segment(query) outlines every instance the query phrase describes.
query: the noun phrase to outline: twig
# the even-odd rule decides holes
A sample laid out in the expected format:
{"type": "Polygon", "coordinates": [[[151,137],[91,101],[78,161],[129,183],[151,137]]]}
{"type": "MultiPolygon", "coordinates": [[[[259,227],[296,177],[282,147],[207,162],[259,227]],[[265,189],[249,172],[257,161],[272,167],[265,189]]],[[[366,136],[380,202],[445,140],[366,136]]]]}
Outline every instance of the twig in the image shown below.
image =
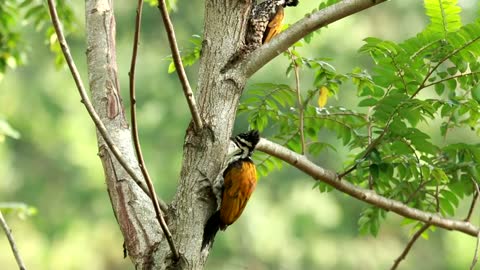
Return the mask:
{"type": "Polygon", "coordinates": [[[293,67],[294,67],[295,80],[296,84],[296,90],[297,98],[299,113],[299,131],[301,142],[302,155],[306,154],[305,153],[305,146],[304,125],[304,110],[301,97],[300,88],[299,68],[296,59],[295,55],[289,50],[288,51],[291,57],[293,67]]]}
{"type": "Polygon", "coordinates": [[[472,181],[474,185],[475,189],[471,204],[466,218],[464,220],[468,222],[469,222],[475,208],[478,198],[480,191],[479,187],[475,180],[473,178],[472,181]]]}
{"type": "Polygon", "coordinates": [[[421,235],[424,232],[430,227],[430,224],[426,223],[428,224],[425,224],[416,232],[408,243],[404,250],[396,260],[395,259],[393,266],[389,269],[393,270],[397,269],[397,268],[401,261],[405,259],[405,258],[408,254],[410,250],[416,241],[421,235]]]}
{"type": "Polygon", "coordinates": [[[18,266],[19,266],[20,270],[26,270],[26,268],[24,263],[21,257],[15,241],[12,233],[11,230],[8,226],[1,211],[0,212],[0,223],[7,237],[18,266]]]}
{"type": "Polygon", "coordinates": [[[190,85],[186,74],[183,65],[176,40],[174,29],[172,23],[170,19],[166,5],[165,0],[158,0],[158,8],[161,12],[163,21],[167,34],[174,64],[180,81],[182,85],[183,91],[185,96],[191,113],[195,128],[197,131],[203,129],[203,122],[200,116],[193,92],[190,85]]]}
{"type": "MultiPolygon", "coordinates": [[[[472,179],[476,192],[473,199],[472,204],[469,211],[466,221],[469,221],[471,215],[472,215],[475,204],[480,193],[480,189],[478,183],[472,177],[472,179]]],[[[477,236],[476,246],[474,256],[471,263],[470,270],[473,270],[478,260],[478,253],[480,238],[480,231],[479,234],[477,236]]]]}
{"type": "MultiPolygon", "coordinates": [[[[149,190],[135,172],[129,165],[127,161],[123,158],[121,153],[117,146],[114,143],[101,119],[96,112],[88,96],[84,86],[77,68],[72,57],[71,53],[61,28],[57,12],[52,0],[48,0],[49,9],[55,31],[60,45],[65,58],[73,77],[77,87],[77,89],[81,97],[81,100],[99,132],[107,145],[115,157],[124,169],[147,195],[149,194],[149,190]]],[[[164,202],[160,201],[162,207],[168,208],[164,202]]]]}
{"type": "Polygon", "coordinates": [[[472,260],[471,267],[470,265],[470,270],[473,270],[478,260],[478,251],[480,239],[480,232],[477,236],[476,246],[474,256],[472,260]]]}
{"type": "MultiPolygon", "coordinates": [[[[368,124],[367,130],[368,142],[369,146],[372,142],[372,122],[370,118],[370,115],[373,109],[373,107],[369,107],[368,110],[368,112],[365,117],[368,124]]],[[[374,189],[374,185],[373,176],[370,172],[368,175],[368,185],[369,189],[373,190],[374,189]]],[[[372,162],[373,161],[369,161],[370,166],[372,162]]]]}
{"type": "Polygon", "coordinates": [[[346,181],[341,181],[335,172],[323,168],[313,163],[305,157],[277,144],[262,138],[258,144],[256,149],[278,158],[288,163],[311,176],[317,181],[321,181],[340,191],[360,200],[383,209],[391,211],[405,217],[450,230],[456,230],[475,237],[480,232],[479,228],[468,222],[447,218],[445,218],[435,213],[422,211],[408,206],[398,201],[387,198],[378,194],[371,190],[360,188],[346,181]]]}
{"type": "Polygon", "coordinates": [[[144,177],[150,193],[150,197],[152,201],[156,215],[156,217],[172,251],[175,260],[179,260],[179,254],[173,242],[172,236],[164,219],[155,190],[154,186],[151,179],[145,164],[138,135],[138,129],[136,115],[135,83],[135,70],[138,47],[141,25],[142,10],[143,4],[143,0],[138,0],[138,4],[136,13],[135,30],[131,63],[129,75],[129,79],[131,107],[131,113],[132,135],[134,143],[134,146],[141,171],[144,177]]]}

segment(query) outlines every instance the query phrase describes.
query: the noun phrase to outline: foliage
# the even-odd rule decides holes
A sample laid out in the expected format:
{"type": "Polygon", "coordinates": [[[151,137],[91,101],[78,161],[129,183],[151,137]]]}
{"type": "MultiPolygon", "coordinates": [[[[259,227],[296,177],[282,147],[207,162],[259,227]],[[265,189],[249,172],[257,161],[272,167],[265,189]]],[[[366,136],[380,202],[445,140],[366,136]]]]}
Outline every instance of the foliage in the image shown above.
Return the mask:
{"type": "MultiPolygon", "coordinates": [[[[297,152],[302,150],[299,128],[301,120],[304,124],[307,155],[318,156],[327,147],[336,148],[323,142],[319,134],[325,130],[335,133],[340,143],[352,153],[351,158],[343,162],[345,170],[352,168],[351,172],[346,173],[345,179],[360,186],[371,189],[386,197],[401,201],[413,207],[447,216],[454,216],[460,201],[476,191],[475,186],[480,182],[480,145],[466,143],[446,143],[440,140],[434,141],[431,136],[446,138],[452,130],[470,130],[479,135],[480,103],[480,19],[466,25],[462,24],[459,7],[456,0],[424,0],[425,9],[431,23],[416,36],[399,43],[372,37],[366,38],[365,43],[359,50],[359,54],[369,56],[374,64],[372,68],[354,68],[351,73],[341,74],[323,58],[311,59],[302,57],[292,48],[292,54],[286,54],[294,63],[287,68],[287,75],[296,67],[313,71],[313,86],[302,93],[301,97],[304,113],[303,120],[299,119],[301,107],[294,100],[295,91],[286,85],[268,84],[253,85],[241,105],[239,113],[248,115],[250,126],[261,130],[267,130],[273,140],[278,141],[297,152]],[[322,109],[313,101],[322,87],[328,89],[331,95],[335,95],[342,89],[347,89],[355,86],[358,99],[358,108],[346,108],[339,106],[331,106],[322,109]],[[438,127],[431,125],[435,120],[441,123],[438,127]]],[[[360,231],[377,235],[381,220],[387,215],[383,210],[370,207],[362,213],[359,221],[360,231]]],[[[261,174],[267,174],[276,166],[261,167],[261,174]]],[[[320,191],[329,191],[324,185],[318,184],[320,191]]]]}
{"type": "MultiPolygon", "coordinates": [[[[189,41],[192,45],[193,46],[181,52],[181,57],[183,65],[186,67],[190,66],[196,63],[199,59],[202,46],[202,42],[203,38],[199,35],[192,35],[192,36],[189,40],[189,41]]],[[[172,73],[176,71],[176,69],[173,61],[173,57],[171,55],[166,58],[170,61],[170,63],[168,69],[168,73],[172,73]]]]}
{"type": "MultiPolygon", "coordinates": [[[[45,36],[46,43],[50,46],[52,52],[56,54],[56,64],[60,65],[64,62],[60,49],[53,27],[50,23],[50,19],[46,3],[40,0],[2,0],[0,4],[0,81],[8,68],[13,69],[26,62],[26,54],[27,44],[25,35],[22,31],[23,25],[32,25],[36,31],[43,31],[45,36]]],[[[73,31],[75,27],[75,22],[72,10],[69,6],[68,1],[58,1],[57,8],[63,22],[67,33],[73,31]]]]}
{"type": "Polygon", "coordinates": [[[0,142],[3,142],[5,139],[5,137],[10,137],[16,139],[17,139],[20,137],[20,133],[16,130],[4,119],[0,118],[0,142]]]}
{"type": "Polygon", "coordinates": [[[0,202],[0,211],[5,214],[7,214],[11,213],[15,214],[20,218],[24,219],[37,213],[37,209],[24,203],[15,202],[5,203],[4,202],[0,202]]]}
{"type": "MultiPolygon", "coordinates": [[[[177,1],[179,0],[166,0],[166,5],[168,10],[171,11],[175,11],[177,8],[177,1]]],[[[151,6],[157,6],[159,1],[160,0],[147,0],[146,2],[151,6]]]]}

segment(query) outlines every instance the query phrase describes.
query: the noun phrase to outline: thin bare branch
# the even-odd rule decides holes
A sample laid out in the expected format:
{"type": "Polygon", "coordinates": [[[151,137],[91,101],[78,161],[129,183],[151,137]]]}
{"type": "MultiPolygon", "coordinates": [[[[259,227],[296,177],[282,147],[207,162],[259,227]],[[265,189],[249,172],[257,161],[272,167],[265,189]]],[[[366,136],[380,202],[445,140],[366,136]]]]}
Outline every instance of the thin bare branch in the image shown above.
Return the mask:
{"type": "Polygon", "coordinates": [[[191,113],[195,128],[197,131],[203,129],[203,122],[200,116],[194,95],[188,80],[182,61],[179,51],[176,39],[173,25],[170,19],[168,11],[166,5],[165,0],[158,0],[158,8],[161,12],[163,21],[168,38],[174,64],[180,81],[182,85],[183,91],[185,96],[191,113]]]}
{"type": "MultiPolygon", "coordinates": [[[[468,222],[471,215],[476,202],[478,197],[480,193],[480,189],[478,183],[472,178],[473,183],[476,190],[469,213],[467,217],[467,222],[468,222]]],[[[470,268],[470,270],[473,270],[478,260],[478,252],[480,241],[480,231],[479,234],[475,237],[477,237],[476,246],[474,254],[470,268]]]]}
{"type": "Polygon", "coordinates": [[[474,185],[475,189],[472,200],[467,216],[464,220],[468,222],[469,222],[474,211],[479,196],[480,190],[478,185],[474,179],[472,179],[472,181],[474,185]]]}
{"type": "Polygon", "coordinates": [[[476,246],[474,256],[472,260],[471,267],[470,265],[470,270],[473,270],[474,269],[476,264],[478,260],[478,252],[480,241],[480,232],[477,236],[476,246]]]}
{"type": "Polygon", "coordinates": [[[468,222],[446,218],[434,213],[427,212],[412,208],[398,201],[386,198],[375,193],[374,191],[361,188],[340,179],[335,172],[330,171],[318,166],[309,160],[304,156],[298,154],[284,147],[262,138],[256,148],[258,150],[278,158],[294,166],[300,170],[313,177],[315,180],[324,182],[334,188],[360,200],[376,206],[396,213],[404,217],[416,220],[446,229],[459,231],[472,236],[476,236],[480,231],[480,229],[468,222]]]}
{"type": "MultiPolygon", "coordinates": [[[[368,109],[368,113],[366,114],[365,119],[366,120],[368,124],[367,129],[368,143],[369,145],[372,144],[372,140],[373,134],[372,130],[373,124],[371,120],[370,116],[373,110],[373,107],[369,107],[368,109]]],[[[368,175],[368,186],[370,190],[373,190],[374,188],[374,181],[373,176],[370,172],[368,175]]],[[[370,160],[370,166],[372,162],[370,160]]]]}
{"type": "Polygon", "coordinates": [[[26,270],[25,264],[24,263],[21,257],[15,241],[12,233],[11,230],[6,222],[3,215],[1,211],[0,212],[0,223],[10,244],[13,253],[20,270],[26,270]]]}
{"type": "Polygon", "coordinates": [[[416,241],[430,226],[430,224],[424,224],[412,237],[410,241],[408,243],[404,250],[400,255],[394,262],[393,266],[389,269],[393,270],[397,269],[397,268],[401,261],[405,259],[409,252],[412,247],[416,241]]]}
{"type": "Polygon", "coordinates": [[[295,91],[296,89],[298,107],[299,113],[299,131],[301,142],[302,155],[306,154],[305,153],[305,145],[306,147],[304,132],[304,109],[301,97],[300,88],[299,68],[297,63],[296,61],[296,57],[289,49],[288,53],[289,52],[292,63],[294,70],[296,86],[295,91]]]}
{"type": "Polygon", "coordinates": [[[135,149],[140,168],[146,182],[154,208],[156,215],[156,217],[167,240],[176,261],[179,259],[179,254],[173,242],[172,236],[164,219],[162,211],[166,211],[167,208],[161,209],[155,190],[154,186],[147,169],[144,160],[139,139],[136,115],[135,83],[135,70],[139,39],[140,34],[143,0],[138,0],[136,15],[135,28],[132,57],[129,75],[129,79],[131,107],[131,113],[132,135],[135,149]]]}
{"type": "Polygon", "coordinates": [[[310,33],[324,26],[358,12],[386,1],[387,0],[343,0],[336,4],[310,14],[289,27],[288,29],[278,35],[270,41],[256,50],[243,61],[245,73],[247,77],[251,76],[263,66],[296,42],[310,33]]]}

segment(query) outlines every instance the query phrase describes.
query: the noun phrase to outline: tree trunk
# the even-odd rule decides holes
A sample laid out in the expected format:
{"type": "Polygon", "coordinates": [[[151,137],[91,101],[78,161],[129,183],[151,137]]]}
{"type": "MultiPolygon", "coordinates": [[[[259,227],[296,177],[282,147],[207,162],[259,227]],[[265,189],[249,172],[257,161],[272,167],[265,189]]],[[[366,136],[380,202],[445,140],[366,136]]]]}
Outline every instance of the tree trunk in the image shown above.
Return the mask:
{"type": "MultiPolygon", "coordinates": [[[[220,70],[243,43],[248,16],[251,6],[251,0],[206,0],[205,7],[204,38],[200,63],[197,100],[201,116],[206,126],[201,130],[195,131],[192,123],[186,132],[182,169],[176,194],[165,215],[176,246],[182,257],[180,262],[174,262],[170,249],[156,220],[151,201],[124,170],[111,153],[102,138],[98,135],[99,154],[104,168],[107,186],[114,212],[125,240],[126,246],[130,257],[137,269],[203,269],[208,255],[208,249],[201,251],[204,225],[217,206],[212,192],[211,184],[221,171],[229,142],[239,100],[247,77],[233,72],[221,74],[220,70]]],[[[115,55],[115,24],[112,0],[86,0],[87,54],[89,81],[94,106],[123,155],[136,170],[140,174],[131,141],[130,130],[125,119],[119,88],[115,55]]]]}

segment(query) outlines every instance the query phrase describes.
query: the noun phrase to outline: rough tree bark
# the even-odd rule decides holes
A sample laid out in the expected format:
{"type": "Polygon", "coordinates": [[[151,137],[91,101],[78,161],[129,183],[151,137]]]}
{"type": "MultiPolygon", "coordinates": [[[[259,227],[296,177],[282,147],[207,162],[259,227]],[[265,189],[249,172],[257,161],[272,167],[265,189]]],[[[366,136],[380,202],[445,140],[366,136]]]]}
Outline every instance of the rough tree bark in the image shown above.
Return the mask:
{"type": "MultiPolygon", "coordinates": [[[[205,18],[204,39],[200,64],[198,88],[198,104],[205,127],[196,133],[190,124],[185,139],[183,163],[177,192],[166,216],[176,245],[183,258],[178,264],[173,261],[169,247],[164,240],[157,222],[150,200],[123,169],[113,156],[100,135],[98,135],[99,154],[104,168],[107,185],[114,212],[124,236],[127,249],[130,257],[137,269],[166,269],[174,267],[185,269],[202,269],[208,256],[208,251],[200,253],[205,221],[214,212],[215,204],[210,184],[221,171],[236,113],[238,102],[246,80],[237,74],[229,73],[219,76],[221,68],[243,43],[247,20],[251,5],[251,0],[213,0],[205,2],[205,18]]],[[[132,146],[130,131],[124,116],[122,100],[120,96],[115,55],[115,23],[112,0],[86,0],[86,18],[88,77],[94,106],[115,142],[132,167],[140,174],[132,146]]]]}

